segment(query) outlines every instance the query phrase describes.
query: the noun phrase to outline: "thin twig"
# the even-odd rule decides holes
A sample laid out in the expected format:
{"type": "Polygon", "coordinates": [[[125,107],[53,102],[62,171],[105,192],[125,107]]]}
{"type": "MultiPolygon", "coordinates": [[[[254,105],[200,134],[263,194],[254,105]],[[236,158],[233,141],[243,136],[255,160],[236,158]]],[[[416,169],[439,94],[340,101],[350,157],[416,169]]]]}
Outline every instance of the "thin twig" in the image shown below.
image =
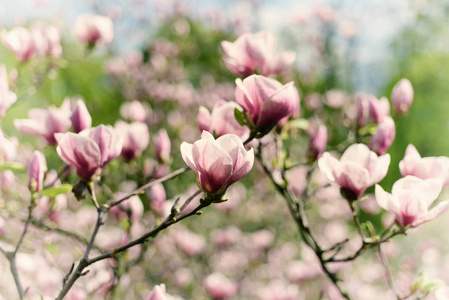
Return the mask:
{"type": "Polygon", "coordinates": [[[159,179],[150,182],[138,188],[132,192],[115,201],[113,201],[108,204],[106,208],[108,210],[112,207],[118,205],[129,198],[135,195],[137,195],[141,193],[146,189],[154,185],[161,183],[179,175],[189,170],[189,167],[185,167],[177,170],[159,179]]]}
{"type": "MultiPolygon", "coordinates": [[[[71,277],[65,276],[69,279],[65,283],[56,300],[61,300],[66,295],[78,278],[84,275],[83,270],[90,265],[102,260],[113,257],[118,254],[136,245],[145,243],[149,239],[156,236],[159,232],[184,219],[194,215],[199,214],[201,209],[210,205],[211,202],[200,201],[200,205],[190,212],[189,213],[178,218],[172,213],[159,225],[139,238],[130,242],[123,246],[115,249],[114,250],[90,259],[88,257],[98,231],[103,221],[103,215],[107,212],[108,206],[102,206],[98,211],[98,215],[97,222],[90,241],[83,256],[72,275],[70,276],[71,271],[67,274],[71,277]]],[[[198,191],[197,191],[185,201],[189,201],[198,195],[198,191]]]]}
{"type": "Polygon", "coordinates": [[[384,267],[385,271],[388,281],[389,285],[391,289],[395,295],[397,299],[397,300],[401,300],[401,298],[395,286],[388,263],[388,262],[381,248],[381,244],[378,245],[378,250],[382,263],[384,267]]]}

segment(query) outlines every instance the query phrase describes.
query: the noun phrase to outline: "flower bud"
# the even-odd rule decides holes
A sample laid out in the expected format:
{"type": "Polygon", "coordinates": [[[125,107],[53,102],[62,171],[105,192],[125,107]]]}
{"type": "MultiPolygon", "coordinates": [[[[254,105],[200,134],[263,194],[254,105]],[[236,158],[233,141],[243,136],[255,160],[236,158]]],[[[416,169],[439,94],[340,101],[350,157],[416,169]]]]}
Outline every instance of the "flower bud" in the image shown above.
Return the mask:
{"type": "Polygon", "coordinates": [[[245,126],[240,125],[236,120],[234,110],[237,109],[241,111],[242,109],[237,103],[233,102],[228,102],[221,100],[215,104],[211,113],[204,107],[200,107],[197,119],[198,125],[201,131],[205,130],[215,134],[216,138],[229,133],[235,134],[244,140],[249,136],[249,129],[245,126]]]}
{"type": "Polygon", "coordinates": [[[395,135],[395,124],[392,118],[388,116],[378,125],[376,133],[372,137],[369,146],[370,150],[374,151],[377,155],[381,155],[385,153],[394,141],[395,135]]]}
{"type": "Polygon", "coordinates": [[[126,103],[123,104],[120,108],[120,113],[122,117],[126,120],[134,121],[139,122],[145,122],[145,121],[147,117],[147,110],[150,108],[145,107],[143,104],[136,100],[134,100],[134,101],[126,103]]]}
{"type": "Polygon", "coordinates": [[[411,83],[408,79],[403,78],[394,86],[392,91],[391,98],[394,110],[400,114],[406,114],[409,110],[414,98],[414,92],[413,87],[411,83]]]}
{"type": "Polygon", "coordinates": [[[166,300],[166,288],[165,284],[161,284],[153,287],[153,289],[150,294],[148,300],[166,300]]]}
{"type": "Polygon", "coordinates": [[[369,114],[370,118],[374,123],[378,124],[382,122],[383,122],[384,118],[390,115],[390,105],[388,100],[385,96],[379,99],[373,96],[369,98],[369,114]]]}
{"type": "Polygon", "coordinates": [[[43,187],[43,183],[45,172],[47,171],[47,167],[46,160],[44,156],[41,152],[37,151],[35,151],[28,169],[29,181],[29,185],[28,185],[31,192],[36,192],[41,191],[43,187]]]}
{"type": "Polygon", "coordinates": [[[86,106],[84,102],[80,99],[78,99],[76,103],[76,105],[70,118],[71,119],[73,132],[78,133],[83,130],[89,128],[91,128],[92,123],[92,119],[86,106]]]}
{"type": "Polygon", "coordinates": [[[212,299],[222,300],[230,298],[236,295],[238,290],[238,286],[221,273],[213,273],[207,277],[204,281],[204,286],[209,295],[213,298],[212,299]]]}
{"type": "Polygon", "coordinates": [[[160,214],[163,214],[164,204],[166,200],[166,194],[164,186],[161,184],[157,184],[147,189],[146,190],[146,194],[149,200],[149,204],[151,209],[160,214]]]}
{"type": "Polygon", "coordinates": [[[308,153],[308,156],[314,161],[320,157],[325,150],[327,145],[328,135],[327,129],[325,125],[320,125],[315,131],[310,142],[308,153]]]}
{"type": "Polygon", "coordinates": [[[170,161],[171,143],[170,139],[165,129],[161,129],[157,134],[154,139],[154,141],[156,149],[156,158],[159,162],[163,163],[167,163],[170,161]]]}

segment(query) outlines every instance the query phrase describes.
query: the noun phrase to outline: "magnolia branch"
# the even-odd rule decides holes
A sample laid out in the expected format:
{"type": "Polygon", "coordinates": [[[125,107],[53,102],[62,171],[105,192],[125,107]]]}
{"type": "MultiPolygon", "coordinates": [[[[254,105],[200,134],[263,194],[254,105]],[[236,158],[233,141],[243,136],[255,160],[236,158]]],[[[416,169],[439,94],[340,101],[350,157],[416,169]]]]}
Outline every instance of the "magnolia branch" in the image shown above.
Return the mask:
{"type": "MultiPolygon", "coordinates": [[[[212,203],[201,200],[199,204],[195,209],[188,213],[179,217],[178,216],[182,211],[177,208],[177,201],[174,205],[169,216],[159,225],[147,233],[123,246],[117,248],[112,251],[106,253],[95,257],[89,260],[89,254],[92,248],[95,239],[100,227],[103,223],[103,217],[109,207],[107,206],[101,206],[98,212],[97,222],[83,257],[76,267],[75,271],[71,270],[69,272],[66,276],[63,288],[56,299],[59,300],[65,296],[78,278],[86,274],[84,271],[85,268],[92,264],[105,259],[114,257],[116,255],[136,245],[142,244],[146,242],[151,238],[155,237],[157,234],[170,226],[179,222],[184,219],[201,213],[201,209],[210,205],[212,203]]],[[[186,208],[186,203],[190,203],[190,201],[202,192],[199,190],[186,199],[182,208],[186,208]]]]}
{"type": "MultiPolygon", "coordinates": [[[[270,170],[263,160],[262,155],[262,147],[260,144],[255,154],[258,160],[262,166],[265,172],[279,193],[283,196],[287,203],[294,219],[298,226],[299,231],[305,243],[313,250],[320,261],[321,266],[323,270],[345,299],[350,299],[347,293],[342,288],[339,283],[339,280],[336,275],[329,270],[323,257],[324,250],[318,244],[310,228],[309,228],[301,201],[296,200],[288,189],[285,182],[281,184],[278,183],[273,176],[270,170]]],[[[282,174],[283,178],[286,174],[282,174]]]]}

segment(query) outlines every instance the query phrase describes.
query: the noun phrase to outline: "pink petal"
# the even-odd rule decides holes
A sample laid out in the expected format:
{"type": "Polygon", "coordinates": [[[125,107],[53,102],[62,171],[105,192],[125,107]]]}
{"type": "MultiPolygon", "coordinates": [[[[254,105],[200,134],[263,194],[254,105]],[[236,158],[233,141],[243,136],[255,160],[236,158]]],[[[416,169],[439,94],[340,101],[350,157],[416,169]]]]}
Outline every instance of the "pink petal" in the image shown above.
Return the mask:
{"type": "Polygon", "coordinates": [[[212,131],[211,128],[212,127],[211,125],[212,121],[210,112],[205,107],[201,106],[199,109],[199,114],[198,112],[197,120],[198,126],[200,130],[201,131],[205,130],[206,131],[212,131]]]}
{"type": "Polygon", "coordinates": [[[341,168],[340,161],[338,161],[335,157],[331,156],[328,152],[325,152],[322,157],[318,160],[318,164],[320,169],[326,176],[329,180],[329,181],[334,182],[335,180],[334,174],[336,173],[340,174],[341,172],[341,168]]]}
{"type": "Polygon", "coordinates": [[[416,221],[412,223],[411,227],[415,227],[424,223],[432,220],[436,218],[445,212],[449,209],[449,200],[444,201],[439,203],[426,214],[422,216],[419,217],[416,221]]]}
{"type": "Polygon", "coordinates": [[[194,172],[198,174],[198,171],[195,165],[192,155],[192,147],[193,145],[186,142],[183,142],[180,147],[181,154],[184,161],[194,172]]]}
{"type": "Polygon", "coordinates": [[[353,191],[359,198],[363,193],[369,186],[369,174],[367,170],[359,165],[352,162],[348,161],[341,164],[342,166],[341,172],[340,176],[336,176],[336,183],[342,187],[353,191]]]}

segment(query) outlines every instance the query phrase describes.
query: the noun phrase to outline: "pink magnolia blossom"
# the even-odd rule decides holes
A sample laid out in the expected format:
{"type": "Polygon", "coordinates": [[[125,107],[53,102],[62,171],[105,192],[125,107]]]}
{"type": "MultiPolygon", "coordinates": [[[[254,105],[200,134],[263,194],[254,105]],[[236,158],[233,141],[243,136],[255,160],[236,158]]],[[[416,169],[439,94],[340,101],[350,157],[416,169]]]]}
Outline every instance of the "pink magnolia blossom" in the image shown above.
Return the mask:
{"type": "Polygon", "coordinates": [[[215,300],[227,299],[236,295],[238,290],[237,284],[233,282],[221,273],[214,273],[208,276],[207,276],[203,283],[206,290],[209,295],[215,300]]]}
{"type": "Polygon", "coordinates": [[[43,57],[48,55],[54,57],[59,58],[62,54],[62,49],[59,30],[55,26],[47,25],[41,22],[37,22],[32,25],[31,29],[32,37],[33,37],[36,55],[43,57]]]}
{"type": "Polygon", "coordinates": [[[215,133],[215,136],[219,137],[225,134],[229,134],[231,133],[239,136],[242,140],[246,140],[249,135],[249,128],[241,125],[236,121],[234,113],[234,109],[243,110],[237,103],[221,100],[215,104],[211,113],[203,106],[200,107],[199,112],[197,118],[198,125],[200,130],[203,131],[203,130],[215,133]]]}
{"type": "Polygon", "coordinates": [[[385,97],[378,99],[376,97],[372,96],[370,97],[369,98],[369,114],[370,118],[374,123],[378,124],[382,122],[383,122],[384,118],[388,117],[390,114],[390,105],[388,99],[385,97]]]}
{"type": "Polygon", "coordinates": [[[327,145],[328,136],[328,132],[326,126],[324,125],[320,125],[316,128],[312,134],[312,137],[310,143],[308,152],[308,156],[314,160],[315,160],[321,156],[325,150],[327,145]]]}
{"type": "Polygon", "coordinates": [[[147,300],[167,300],[166,295],[166,288],[165,284],[161,284],[153,287],[153,289],[147,300]]]}
{"type": "Polygon", "coordinates": [[[396,220],[399,225],[403,227],[407,226],[414,227],[434,219],[449,209],[449,200],[441,202],[433,208],[428,210],[440,193],[442,188],[442,181],[439,179],[422,179],[412,176],[407,176],[396,181],[392,188],[392,194],[386,192],[378,185],[376,185],[375,194],[377,202],[380,207],[392,213],[396,216],[396,220]]]}
{"type": "Polygon", "coordinates": [[[411,175],[422,179],[437,178],[442,179],[444,187],[449,185],[449,158],[444,156],[438,157],[424,157],[422,158],[417,150],[414,146],[410,144],[407,148],[403,160],[400,161],[399,166],[400,171],[403,176],[411,175]]]}
{"type": "Polygon", "coordinates": [[[123,118],[127,120],[141,122],[145,122],[145,121],[147,117],[147,108],[140,102],[136,100],[134,100],[134,101],[126,103],[123,104],[120,108],[120,113],[123,118]]]}
{"type": "Polygon", "coordinates": [[[34,152],[34,153],[31,161],[28,168],[29,182],[29,186],[28,184],[29,190],[33,192],[42,190],[43,186],[43,182],[45,173],[47,170],[47,165],[45,157],[41,152],[37,151],[34,152]]]}
{"type": "Polygon", "coordinates": [[[206,246],[206,242],[205,238],[201,235],[197,234],[186,229],[182,229],[174,232],[174,239],[177,246],[182,252],[189,256],[197,256],[205,250],[206,246]]]}
{"type": "Polygon", "coordinates": [[[381,155],[385,153],[394,141],[396,129],[395,131],[395,124],[392,118],[388,116],[384,118],[384,120],[378,125],[376,133],[372,137],[370,142],[369,147],[372,151],[376,152],[376,154],[381,155]]]}
{"type": "Polygon", "coordinates": [[[409,110],[414,98],[414,92],[413,87],[411,83],[408,79],[403,78],[394,86],[392,91],[391,98],[394,110],[398,113],[402,114],[406,114],[409,110]]]}
{"type": "Polygon", "coordinates": [[[379,156],[373,152],[364,144],[353,144],[345,151],[339,161],[326,151],[319,160],[318,164],[321,170],[331,182],[335,183],[341,187],[342,191],[349,200],[356,200],[364,193],[367,188],[377,183],[385,177],[390,163],[390,154],[379,156]]]}
{"type": "Polygon", "coordinates": [[[90,128],[91,128],[92,123],[92,119],[90,114],[84,102],[80,99],[76,100],[76,105],[70,118],[72,123],[72,128],[75,133],[78,133],[85,129],[90,128]]]}
{"type": "Polygon", "coordinates": [[[224,60],[228,69],[235,74],[246,77],[254,73],[255,70],[259,68],[260,73],[264,75],[277,74],[284,72],[295,60],[296,54],[289,51],[275,54],[275,43],[274,36],[269,32],[263,31],[255,34],[247,33],[242,35],[233,43],[224,40],[221,45],[226,56],[224,60]]]}
{"type": "Polygon", "coordinates": [[[151,209],[160,214],[162,214],[163,213],[164,205],[166,201],[166,192],[164,187],[162,183],[154,185],[153,186],[147,189],[146,190],[146,194],[149,200],[149,204],[151,209]]]}
{"type": "Polygon", "coordinates": [[[115,134],[113,128],[109,126],[101,125],[100,126],[84,130],[78,134],[70,133],[59,133],[55,135],[58,145],[57,150],[58,154],[64,162],[75,167],[79,177],[85,180],[91,180],[95,175],[100,175],[103,167],[113,159],[120,155],[122,146],[122,139],[115,134]]]}
{"type": "Polygon", "coordinates": [[[235,97],[237,101],[249,115],[256,127],[272,126],[284,118],[298,113],[299,109],[299,94],[293,82],[283,85],[278,81],[258,75],[253,75],[243,80],[237,78],[236,82],[237,86],[235,92],[235,97]]]}
{"type": "Polygon", "coordinates": [[[53,145],[56,144],[55,133],[60,133],[67,132],[71,124],[70,117],[71,116],[70,103],[68,99],[65,99],[60,108],[51,107],[47,110],[43,109],[31,109],[27,112],[30,119],[18,119],[14,120],[15,127],[20,131],[26,134],[37,136],[41,136],[45,138],[49,144],[53,145]]]}
{"type": "Polygon", "coordinates": [[[81,42],[87,44],[91,46],[98,46],[110,43],[113,40],[114,34],[113,24],[110,18],[104,16],[86,13],[79,16],[76,19],[72,29],[73,34],[76,39],[81,42]]]}
{"type": "Polygon", "coordinates": [[[119,120],[116,122],[115,127],[116,134],[123,139],[123,145],[121,154],[127,161],[134,159],[140,155],[148,146],[149,142],[149,135],[148,126],[144,123],[139,122],[135,122],[130,124],[119,120]]]}
{"type": "Polygon", "coordinates": [[[2,42],[5,47],[11,52],[15,55],[16,59],[22,62],[27,61],[31,56],[35,54],[36,50],[35,42],[32,33],[27,29],[23,27],[15,27],[8,32],[4,32],[2,35],[2,42]]]}
{"type": "Polygon", "coordinates": [[[233,134],[224,135],[216,140],[209,132],[203,131],[200,140],[196,141],[193,145],[185,142],[181,144],[181,152],[183,159],[186,163],[198,176],[198,184],[205,193],[215,196],[219,196],[223,194],[229,186],[244,177],[252,168],[254,161],[254,153],[253,149],[248,151],[244,148],[242,140],[237,136],[233,134]]]}
{"type": "Polygon", "coordinates": [[[1,64],[3,65],[0,65],[0,117],[3,117],[8,109],[16,102],[17,98],[16,94],[11,91],[10,92],[8,81],[8,76],[5,65],[1,64]]]}
{"type": "Polygon", "coordinates": [[[168,135],[166,130],[165,129],[161,129],[157,134],[154,139],[154,141],[156,149],[156,159],[160,162],[164,162],[166,163],[170,161],[171,143],[170,137],[168,135]]]}

